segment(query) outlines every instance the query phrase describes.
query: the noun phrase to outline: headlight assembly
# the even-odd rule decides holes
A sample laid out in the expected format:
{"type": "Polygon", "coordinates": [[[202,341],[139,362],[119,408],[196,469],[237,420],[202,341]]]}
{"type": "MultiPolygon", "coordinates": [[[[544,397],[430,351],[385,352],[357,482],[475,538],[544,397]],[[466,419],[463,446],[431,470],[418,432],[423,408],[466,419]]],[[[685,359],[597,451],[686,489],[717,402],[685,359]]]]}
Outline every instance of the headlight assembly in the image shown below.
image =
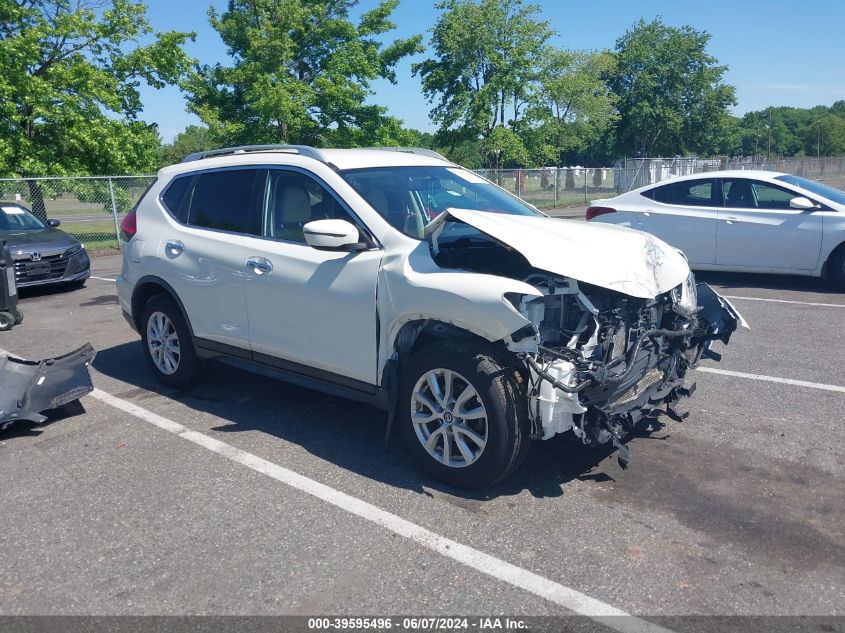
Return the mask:
{"type": "Polygon", "coordinates": [[[688,317],[696,313],[698,309],[697,299],[696,282],[692,270],[686,280],[672,291],[673,305],[674,311],[683,316],[688,317]]]}
{"type": "Polygon", "coordinates": [[[82,251],[84,247],[81,243],[77,243],[66,250],[63,255],[66,258],[76,254],[81,251],[82,251]]]}

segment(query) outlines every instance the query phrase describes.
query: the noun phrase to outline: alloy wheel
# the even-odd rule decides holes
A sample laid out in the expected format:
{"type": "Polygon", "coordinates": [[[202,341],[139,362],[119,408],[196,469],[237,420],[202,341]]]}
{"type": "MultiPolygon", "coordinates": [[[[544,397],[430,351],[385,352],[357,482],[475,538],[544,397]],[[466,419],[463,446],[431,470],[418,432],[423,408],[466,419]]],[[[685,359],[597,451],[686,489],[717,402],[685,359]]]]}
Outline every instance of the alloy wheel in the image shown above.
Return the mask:
{"type": "Polygon", "coordinates": [[[429,455],[442,464],[454,468],[462,468],[475,463],[484,451],[488,438],[488,425],[486,409],[478,393],[469,381],[457,372],[442,367],[427,371],[419,378],[411,394],[411,419],[416,436],[429,455]]]}
{"type": "Polygon", "coordinates": [[[171,375],[177,371],[181,355],[178,335],[172,322],[163,312],[157,311],[151,314],[147,323],[147,342],[149,353],[156,368],[164,374],[171,375]]]}

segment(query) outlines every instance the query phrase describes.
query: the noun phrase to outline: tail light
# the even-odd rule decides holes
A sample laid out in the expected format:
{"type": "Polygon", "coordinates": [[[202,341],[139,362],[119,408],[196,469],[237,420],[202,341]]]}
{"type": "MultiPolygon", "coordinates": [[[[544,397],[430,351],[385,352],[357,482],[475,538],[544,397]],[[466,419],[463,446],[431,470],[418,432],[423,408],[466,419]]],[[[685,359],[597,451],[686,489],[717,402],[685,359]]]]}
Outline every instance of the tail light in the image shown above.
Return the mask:
{"type": "Polygon", "coordinates": [[[133,208],[123,219],[120,225],[120,234],[122,239],[127,242],[130,241],[137,231],[136,211],[133,208]]]}
{"type": "Polygon", "coordinates": [[[585,219],[588,221],[593,219],[598,216],[606,214],[614,213],[617,211],[613,208],[596,206],[598,207],[589,207],[586,211],[585,219]]]}

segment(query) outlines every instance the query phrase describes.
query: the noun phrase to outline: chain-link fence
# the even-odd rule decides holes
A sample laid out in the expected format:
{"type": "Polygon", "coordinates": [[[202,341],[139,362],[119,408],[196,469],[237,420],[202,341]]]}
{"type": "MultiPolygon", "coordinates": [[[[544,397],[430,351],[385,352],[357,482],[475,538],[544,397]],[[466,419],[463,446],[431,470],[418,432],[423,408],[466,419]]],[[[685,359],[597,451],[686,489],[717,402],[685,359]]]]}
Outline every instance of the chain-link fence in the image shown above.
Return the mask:
{"type": "MultiPolygon", "coordinates": [[[[811,178],[845,190],[845,158],[741,159],[649,158],[620,161],[615,167],[586,168],[582,167],[551,167],[526,169],[476,170],[480,174],[537,207],[546,209],[587,203],[598,198],[609,197],[674,177],[724,169],[777,171],[811,178]]],[[[155,176],[115,176],[111,177],[43,177],[28,179],[0,179],[0,202],[19,202],[41,217],[59,220],[64,231],[79,238],[89,251],[121,248],[117,230],[121,220],[154,180],[155,176]]]]}
{"type": "Polygon", "coordinates": [[[153,180],[155,176],[119,176],[115,177],[79,177],[73,178],[51,177],[27,179],[0,179],[0,202],[18,202],[32,210],[38,218],[59,220],[61,230],[80,239],[89,251],[119,248],[118,227],[123,217],[135,204],[153,180]]]}
{"type": "Polygon", "coordinates": [[[549,208],[582,204],[593,198],[616,195],[617,188],[615,168],[551,167],[527,169],[475,170],[478,174],[490,180],[538,208],[549,208]]]}

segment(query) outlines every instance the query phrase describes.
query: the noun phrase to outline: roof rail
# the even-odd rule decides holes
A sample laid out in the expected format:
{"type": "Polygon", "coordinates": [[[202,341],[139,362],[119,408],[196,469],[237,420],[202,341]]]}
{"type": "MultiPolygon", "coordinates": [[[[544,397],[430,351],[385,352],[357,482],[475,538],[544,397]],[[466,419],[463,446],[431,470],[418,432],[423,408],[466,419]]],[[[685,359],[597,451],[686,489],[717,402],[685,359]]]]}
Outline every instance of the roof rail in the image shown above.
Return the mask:
{"type": "Polygon", "coordinates": [[[318,150],[314,147],[302,145],[267,144],[269,145],[249,145],[230,147],[204,151],[196,152],[185,157],[181,162],[188,162],[215,157],[256,152],[268,152],[293,153],[312,158],[320,162],[328,164],[329,162],[325,156],[318,150]]]}
{"type": "Polygon", "coordinates": [[[365,149],[388,151],[401,152],[416,154],[439,159],[449,162],[448,159],[441,154],[433,150],[425,148],[405,147],[370,147],[362,149],[365,149]]]}

